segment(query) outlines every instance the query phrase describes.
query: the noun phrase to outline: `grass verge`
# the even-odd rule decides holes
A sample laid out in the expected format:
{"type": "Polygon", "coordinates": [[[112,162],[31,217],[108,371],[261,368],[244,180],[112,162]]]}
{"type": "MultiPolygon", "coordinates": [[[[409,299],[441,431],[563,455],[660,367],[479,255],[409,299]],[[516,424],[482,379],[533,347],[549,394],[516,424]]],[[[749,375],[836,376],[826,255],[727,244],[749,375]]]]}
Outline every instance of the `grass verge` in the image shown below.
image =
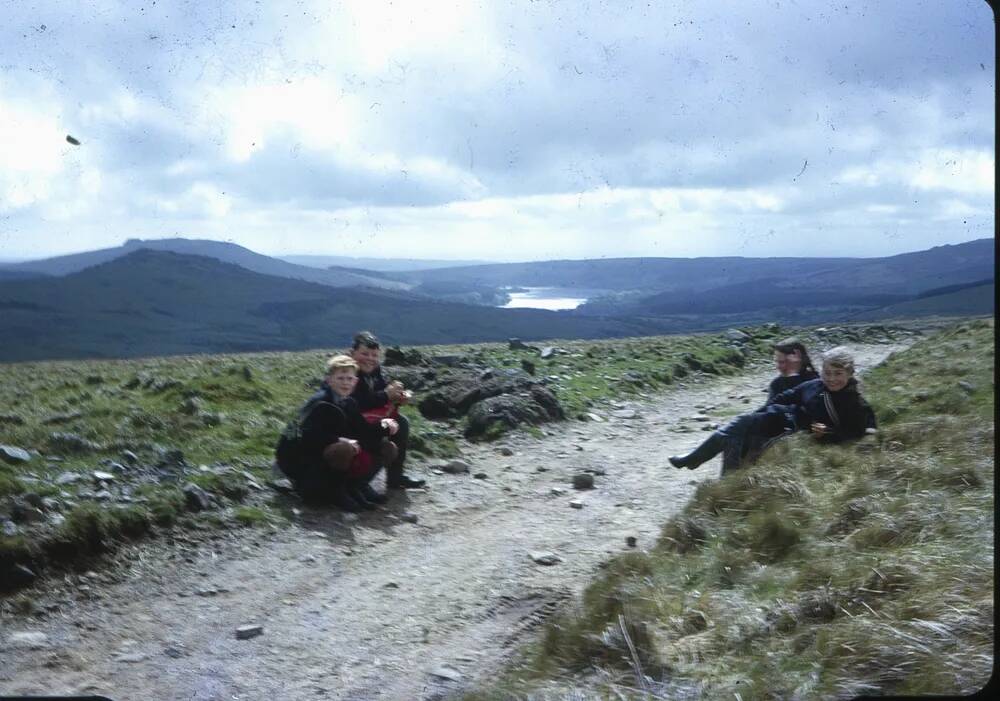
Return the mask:
{"type": "Polygon", "coordinates": [[[687,695],[739,699],[873,695],[969,694],[983,687],[992,673],[994,641],[993,535],[994,531],[994,330],[992,321],[975,321],[943,331],[894,356],[864,377],[863,388],[881,422],[878,435],[852,445],[818,446],[802,433],[775,446],[757,465],[701,486],[683,512],[666,524],[652,551],[619,556],[587,589],[578,605],[550,623],[541,638],[499,682],[464,697],[472,699],[546,698],[546,689],[592,688],[610,697],[641,698],[687,695]]]}

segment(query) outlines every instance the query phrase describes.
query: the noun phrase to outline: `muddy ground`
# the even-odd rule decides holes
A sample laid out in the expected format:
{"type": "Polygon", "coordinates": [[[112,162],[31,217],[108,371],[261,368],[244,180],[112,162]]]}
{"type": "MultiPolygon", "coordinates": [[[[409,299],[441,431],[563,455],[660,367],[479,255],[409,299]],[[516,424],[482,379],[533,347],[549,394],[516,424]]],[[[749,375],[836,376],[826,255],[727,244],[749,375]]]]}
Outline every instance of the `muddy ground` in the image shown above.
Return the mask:
{"type": "MultiPolygon", "coordinates": [[[[244,529],[157,540],[121,551],[112,567],[50,584],[30,592],[42,614],[0,619],[0,694],[102,694],[115,699],[420,699],[443,698],[490,678],[552,612],[583,589],[607,557],[627,548],[626,537],[636,537],[638,548],[651,547],[663,523],[683,506],[699,481],[718,477],[719,458],[694,471],[671,469],[666,456],[690,449],[708,435],[704,428],[762,404],[772,368],[760,365],[737,377],[696,379],[660,394],[607,407],[600,422],[569,421],[547,427],[542,438],[521,434],[490,445],[461,445],[470,474],[433,474],[428,465],[413,465],[412,473],[428,477],[429,489],[398,497],[382,511],[354,517],[331,511],[307,509],[289,498],[293,522],[274,531],[244,529]],[[572,476],[589,470],[594,475],[594,489],[574,490],[572,476]],[[262,634],[237,640],[236,629],[249,623],[262,626],[262,634]],[[531,554],[555,553],[559,563],[539,565],[531,554]]],[[[862,371],[902,346],[856,346],[862,371]]]]}

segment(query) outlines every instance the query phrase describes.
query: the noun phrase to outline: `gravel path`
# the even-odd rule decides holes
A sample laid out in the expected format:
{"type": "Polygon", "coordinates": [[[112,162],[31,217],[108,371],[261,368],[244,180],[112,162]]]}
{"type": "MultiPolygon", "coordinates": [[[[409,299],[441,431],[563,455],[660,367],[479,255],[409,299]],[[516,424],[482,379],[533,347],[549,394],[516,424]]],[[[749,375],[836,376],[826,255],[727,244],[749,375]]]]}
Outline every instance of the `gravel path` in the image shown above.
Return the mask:
{"type": "MultiPolygon", "coordinates": [[[[636,537],[639,549],[653,544],[663,523],[683,506],[699,481],[718,476],[719,458],[693,472],[666,467],[666,455],[690,449],[707,435],[702,428],[762,403],[771,368],[761,366],[739,377],[700,379],[653,397],[620,403],[604,412],[605,422],[568,422],[549,427],[542,438],[519,435],[489,446],[461,445],[472,474],[428,474],[430,490],[395,499],[386,510],[354,519],[335,512],[301,509],[291,526],[274,533],[246,530],[171,542],[158,541],[126,550],[109,573],[75,576],[35,594],[45,616],[0,619],[0,694],[104,694],[114,699],[419,699],[441,698],[496,672],[519,644],[564,601],[580,592],[608,556],[626,549],[625,537],[636,537]],[[574,490],[571,477],[587,469],[596,473],[594,490],[574,490]],[[246,623],[264,626],[261,635],[238,641],[235,630],[246,623]],[[532,560],[531,552],[554,552],[562,561],[546,567],[532,560]],[[417,515],[417,524],[405,521],[404,513],[417,515]]],[[[855,346],[862,371],[903,346],[855,346]]]]}

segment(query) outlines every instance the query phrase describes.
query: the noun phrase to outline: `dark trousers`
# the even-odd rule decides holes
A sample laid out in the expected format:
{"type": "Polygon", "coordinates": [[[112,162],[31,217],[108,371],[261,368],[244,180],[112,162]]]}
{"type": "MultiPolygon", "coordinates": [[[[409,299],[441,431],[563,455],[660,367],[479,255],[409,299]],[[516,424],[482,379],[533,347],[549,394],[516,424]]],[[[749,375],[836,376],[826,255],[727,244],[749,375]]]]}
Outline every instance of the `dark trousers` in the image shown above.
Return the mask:
{"type": "Polygon", "coordinates": [[[773,410],[740,415],[725,426],[718,430],[717,434],[724,438],[722,475],[755,461],[769,444],[787,433],[794,431],[794,423],[784,412],[773,410]]]}
{"type": "Polygon", "coordinates": [[[398,454],[396,459],[387,466],[387,479],[390,484],[399,479],[403,473],[409,434],[410,426],[407,418],[400,413],[395,420],[399,423],[399,428],[396,434],[389,439],[398,447],[398,454]]]}
{"type": "Polygon", "coordinates": [[[312,505],[326,505],[335,501],[339,493],[345,490],[357,488],[370,483],[381,468],[381,460],[375,459],[362,464],[360,472],[354,458],[353,449],[346,445],[340,443],[328,445],[321,460],[312,462],[306,466],[291,480],[294,487],[305,503],[312,505]]]}

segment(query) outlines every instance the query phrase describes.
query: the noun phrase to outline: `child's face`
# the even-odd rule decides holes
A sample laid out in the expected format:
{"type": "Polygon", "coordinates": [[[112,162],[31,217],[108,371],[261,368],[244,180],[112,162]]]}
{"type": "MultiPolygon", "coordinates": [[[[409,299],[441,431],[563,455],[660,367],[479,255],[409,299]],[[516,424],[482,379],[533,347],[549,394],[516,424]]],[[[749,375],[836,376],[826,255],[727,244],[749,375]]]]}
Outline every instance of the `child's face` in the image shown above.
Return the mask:
{"type": "Polygon", "coordinates": [[[796,351],[786,354],[776,350],[774,354],[775,365],[777,370],[781,375],[786,376],[795,374],[800,371],[802,362],[799,353],[796,351]]]}
{"type": "Polygon", "coordinates": [[[374,371],[378,365],[380,360],[380,348],[370,348],[363,345],[351,350],[351,355],[358,364],[362,373],[369,373],[374,371]]]}
{"type": "Polygon", "coordinates": [[[835,392],[844,389],[853,375],[853,371],[844,368],[832,366],[828,363],[824,363],[822,368],[821,379],[828,390],[835,392]]]}
{"type": "Polygon", "coordinates": [[[351,394],[357,381],[357,376],[355,371],[350,368],[337,368],[328,375],[328,384],[335,393],[343,397],[351,394]]]}

